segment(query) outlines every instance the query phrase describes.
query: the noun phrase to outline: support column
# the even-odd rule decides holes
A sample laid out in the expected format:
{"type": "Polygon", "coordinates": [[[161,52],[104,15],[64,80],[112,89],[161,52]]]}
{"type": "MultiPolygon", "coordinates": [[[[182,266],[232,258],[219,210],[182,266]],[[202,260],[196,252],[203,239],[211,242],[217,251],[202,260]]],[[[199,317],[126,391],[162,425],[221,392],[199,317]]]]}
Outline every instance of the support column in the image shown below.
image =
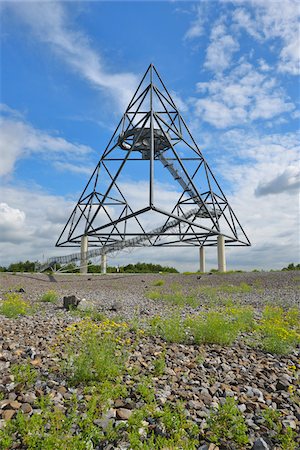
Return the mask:
{"type": "Polygon", "coordinates": [[[87,259],[88,245],[88,237],[87,235],[83,235],[81,239],[81,256],[80,269],[80,273],[85,274],[87,273],[87,267],[88,263],[87,259]]]}
{"type": "Polygon", "coordinates": [[[202,246],[199,248],[200,264],[200,272],[204,272],[203,273],[206,271],[205,262],[205,248],[206,247],[202,246]]]}
{"type": "Polygon", "coordinates": [[[225,240],[223,235],[219,235],[217,239],[218,251],[218,271],[221,272],[226,272],[226,267],[225,248],[225,240]]]}
{"type": "Polygon", "coordinates": [[[107,270],[107,255],[104,253],[102,253],[101,258],[101,272],[102,274],[106,274],[107,270]]]}

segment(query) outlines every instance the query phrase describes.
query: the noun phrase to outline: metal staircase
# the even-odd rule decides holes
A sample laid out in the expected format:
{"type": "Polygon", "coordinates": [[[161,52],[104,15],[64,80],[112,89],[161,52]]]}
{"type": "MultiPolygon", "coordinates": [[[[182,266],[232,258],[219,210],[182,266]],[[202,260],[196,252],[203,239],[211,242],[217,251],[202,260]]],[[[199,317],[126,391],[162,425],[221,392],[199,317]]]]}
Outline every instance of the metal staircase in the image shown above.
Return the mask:
{"type": "MultiPolygon", "coordinates": [[[[156,228],[142,236],[113,243],[100,248],[92,249],[87,252],[86,259],[88,259],[110,253],[122,250],[129,247],[137,247],[145,241],[154,236],[158,236],[166,231],[176,227],[183,220],[197,215],[198,218],[200,214],[202,214],[201,210],[197,207],[192,209],[176,219],[171,220],[166,223],[162,226],[156,228]]],[[[77,252],[72,254],[62,256],[52,257],[48,259],[45,263],[41,265],[37,265],[36,269],[40,272],[42,272],[49,268],[53,267],[56,264],[67,264],[81,260],[81,252],[77,252]]],[[[203,211],[203,217],[206,217],[206,211],[203,211]]],[[[204,205],[201,202],[202,210],[204,205]]]]}

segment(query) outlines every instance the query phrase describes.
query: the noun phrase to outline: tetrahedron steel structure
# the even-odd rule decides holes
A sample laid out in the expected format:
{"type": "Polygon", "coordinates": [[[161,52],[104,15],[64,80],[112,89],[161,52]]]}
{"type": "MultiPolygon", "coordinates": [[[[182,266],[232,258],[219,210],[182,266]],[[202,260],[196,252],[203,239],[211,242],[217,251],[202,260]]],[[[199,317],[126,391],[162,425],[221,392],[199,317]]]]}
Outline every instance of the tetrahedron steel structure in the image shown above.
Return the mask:
{"type": "Polygon", "coordinates": [[[151,64],[144,75],[136,91],[79,199],[55,246],[79,247],[83,236],[88,236],[89,247],[101,247],[103,251],[117,250],[125,247],[156,246],[216,246],[218,236],[223,235],[227,246],[251,244],[216,179],[155,67],[151,64]]]}

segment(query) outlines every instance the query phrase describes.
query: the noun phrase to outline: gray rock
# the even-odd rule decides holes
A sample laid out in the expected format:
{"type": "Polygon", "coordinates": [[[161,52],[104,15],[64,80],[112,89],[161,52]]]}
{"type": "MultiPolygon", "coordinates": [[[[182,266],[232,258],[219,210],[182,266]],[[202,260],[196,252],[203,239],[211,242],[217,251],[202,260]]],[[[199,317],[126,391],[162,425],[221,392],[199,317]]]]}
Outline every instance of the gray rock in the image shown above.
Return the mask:
{"type": "Polygon", "coordinates": [[[270,448],[268,444],[267,444],[263,438],[258,438],[254,443],[251,450],[270,450],[270,448]]]}
{"type": "Polygon", "coordinates": [[[69,310],[76,309],[78,306],[80,302],[80,298],[79,300],[75,295],[70,295],[72,296],[64,296],[63,299],[63,305],[64,309],[69,310]]]}

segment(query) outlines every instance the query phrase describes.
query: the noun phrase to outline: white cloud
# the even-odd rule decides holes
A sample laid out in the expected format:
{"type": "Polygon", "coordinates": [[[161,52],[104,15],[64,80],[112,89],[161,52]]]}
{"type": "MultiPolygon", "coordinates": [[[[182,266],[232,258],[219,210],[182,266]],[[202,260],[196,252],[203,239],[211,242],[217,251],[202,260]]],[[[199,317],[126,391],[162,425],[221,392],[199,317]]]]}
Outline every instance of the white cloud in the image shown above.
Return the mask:
{"type": "Polygon", "coordinates": [[[186,39],[194,39],[194,38],[202,36],[205,30],[204,25],[206,19],[205,2],[203,2],[198,5],[193,7],[193,12],[196,16],[192,22],[184,37],[186,39]]]}
{"type": "Polygon", "coordinates": [[[215,72],[222,72],[230,66],[233,54],[239,50],[239,45],[237,41],[233,37],[233,36],[227,33],[226,28],[224,24],[221,19],[212,29],[210,38],[211,38],[210,43],[206,51],[206,58],[204,63],[204,67],[215,72]]]}
{"type": "Polygon", "coordinates": [[[68,16],[67,6],[58,1],[51,1],[29,2],[7,2],[6,6],[15,14],[20,21],[28,26],[35,37],[50,46],[53,51],[67,64],[76,72],[95,87],[103,91],[107,91],[112,95],[122,111],[127,105],[136,87],[138,80],[134,74],[130,73],[112,73],[105,68],[105,64],[96,50],[94,50],[89,38],[81,31],[75,30],[68,16]]]}
{"type": "Polygon", "coordinates": [[[298,262],[299,256],[299,241],[298,237],[299,223],[299,211],[297,183],[299,145],[299,134],[293,133],[284,135],[276,134],[266,136],[253,133],[248,133],[238,130],[233,130],[224,134],[218,145],[223,148],[224,156],[218,164],[217,169],[230,183],[234,190],[229,200],[252,244],[251,249],[230,249],[230,259],[238,265],[250,268],[281,268],[289,262],[298,262]]]}
{"type": "Polygon", "coordinates": [[[0,153],[1,157],[0,176],[8,175],[13,172],[15,164],[19,159],[28,157],[34,153],[38,153],[42,157],[53,161],[58,160],[63,157],[65,159],[68,155],[78,162],[85,156],[92,153],[92,149],[86,145],[76,144],[72,143],[61,137],[52,135],[46,132],[37,129],[25,122],[20,113],[11,109],[7,105],[2,105],[2,110],[9,114],[0,118],[0,153]]]}
{"type": "Polygon", "coordinates": [[[231,71],[227,77],[222,76],[218,76],[210,82],[198,82],[197,87],[199,94],[206,94],[206,97],[194,99],[194,103],[196,115],[202,119],[218,128],[224,128],[238,124],[242,124],[259,119],[270,119],[279,115],[293,110],[294,106],[285,95],[282,89],[278,88],[276,79],[261,73],[248,63],[244,62],[231,71]]]}
{"type": "Polygon", "coordinates": [[[299,62],[300,54],[300,35],[299,31],[300,5],[297,0],[285,0],[283,4],[274,1],[253,0],[249,3],[238,1],[235,3],[242,3],[243,6],[236,9],[233,14],[233,20],[239,28],[243,28],[254,38],[262,42],[269,40],[276,40],[276,48],[280,44],[277,52],[278,58],[278,69],[282,72],[286,72],[293,75],[300,74],[300,66],[299,62]]]}

